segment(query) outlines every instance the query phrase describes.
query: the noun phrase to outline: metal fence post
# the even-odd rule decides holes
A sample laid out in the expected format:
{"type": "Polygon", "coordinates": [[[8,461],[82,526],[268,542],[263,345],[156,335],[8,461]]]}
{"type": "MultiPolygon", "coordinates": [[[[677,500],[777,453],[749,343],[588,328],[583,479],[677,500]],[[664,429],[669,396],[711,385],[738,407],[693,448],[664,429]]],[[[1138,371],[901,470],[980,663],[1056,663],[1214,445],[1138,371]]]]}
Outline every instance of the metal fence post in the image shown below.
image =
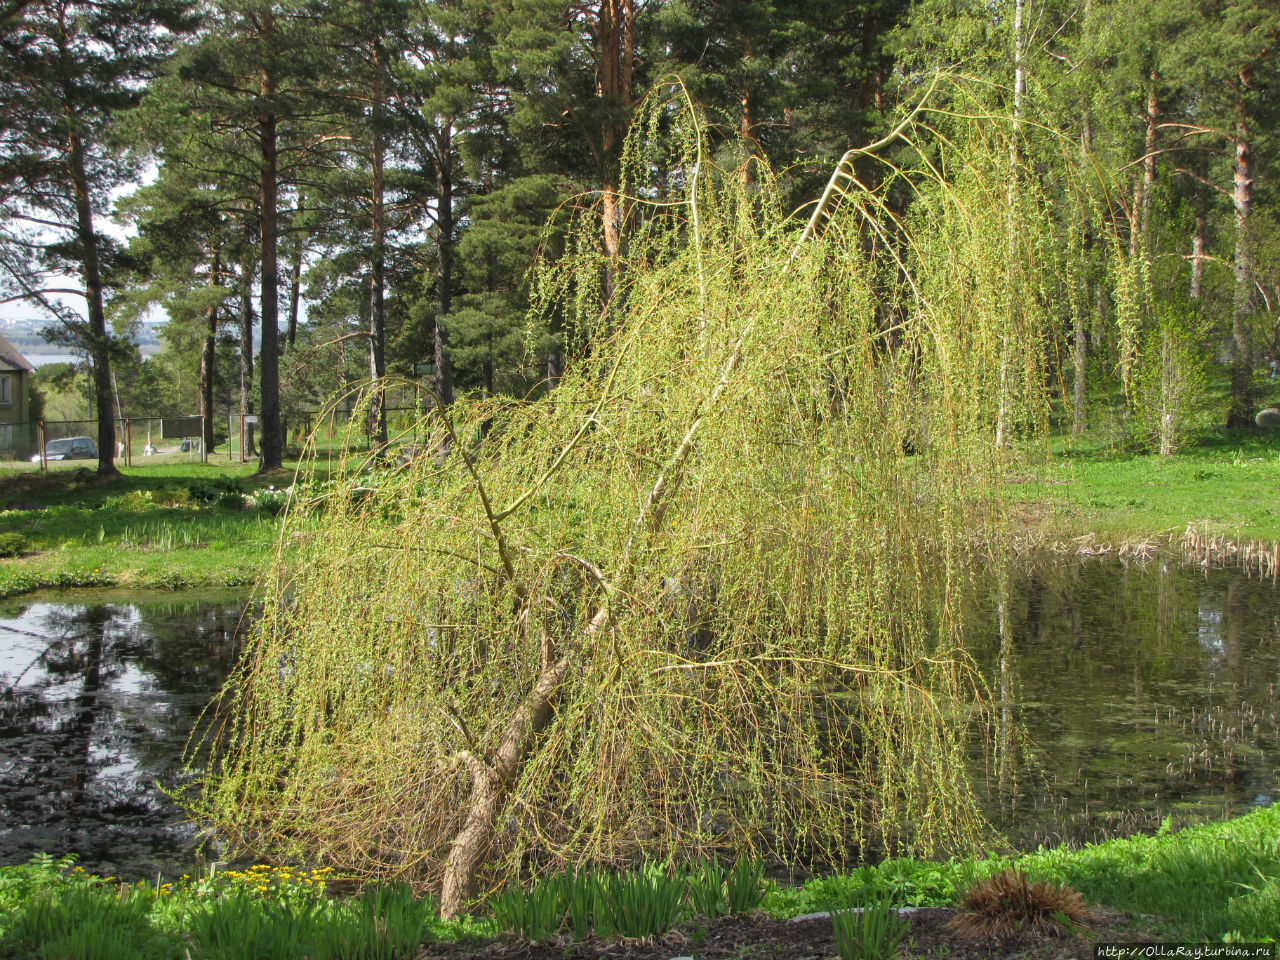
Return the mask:
{"type": "Polygon", "coordinates": [[[131,449],[131,418],[124,418],[124,432],[125,436],[124,443],[124,449],[126,466],[132,468],[131,449]]]}
{"type": "Polygon", "coordinates": [[[39,436],[40,466],[42,472],[47,472],[46,444],[44,420],[37,421],[39,436]]]}

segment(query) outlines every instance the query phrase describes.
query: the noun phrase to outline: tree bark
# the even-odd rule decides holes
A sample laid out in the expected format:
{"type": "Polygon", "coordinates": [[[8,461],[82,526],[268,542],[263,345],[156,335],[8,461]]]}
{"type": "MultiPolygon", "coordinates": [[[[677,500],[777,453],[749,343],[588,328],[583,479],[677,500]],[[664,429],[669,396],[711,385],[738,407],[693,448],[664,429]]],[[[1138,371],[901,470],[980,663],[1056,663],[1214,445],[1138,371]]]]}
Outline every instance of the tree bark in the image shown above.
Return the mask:
{"type": "MultiPolygon", "coordinates": [[[[216,370],[216,343],[219,306],[212,303],[206,310],[206,328],[201,351],[199,397],[199,411],[203,421],[203,433],[202,440],[204,452],[210,453],[214,446],[214,382],[216,370]]],[[[211,265],[209,282],[212,287],[220,285],[221,260],[219,251],[215,250],[211,265]]]]}
{"type": "MultiPolygon", "coordinates": [[[[1081,298],[1081,306],[1076,316],[1073,350],[1073,414],[1072,435],[1082,435],[1087,427],[1087,410],[1086,403],[1088,352],[1088,339],[1084,319],[1089,309],[1090,278],[1087,267],[1091,243],[1090,234],[1086,232],[1083,247],[1086,254],[1082,285],[1083,289],[1072,293],[1081,298]]],[[[1080,148],[1081,172],[1087,174],[1092,148],[1092,131],[1090,114],[1087,109],[1083,112],[1080,148]]]]}
{"type": "Polygon", "coordinates": [[[372,444],[382,447],[388,440],[383,384],[385,376],[385,310],[384,301],[385,279],[384,141],[383,66],[384,59],[381,42],[375,41],[373,46],[371,185],[370,356],[370,373],[373,396],[369,416],[369,435],[372,444]]]}
{"type": "Polygon", "coordinates": [[[1252,194],[1252,170],[1249,132],[1243,101],[1238,106],[1234,140],[1233,203],[1235,217],[1234,286],[1232,324],[1231,388],[1227,420],[1227,427],[1247,427],[1252,425],[1251,406],[1251,354],[1247,328],[1247,321],[1251,303],[1252,266],[1249,231],[1252,194]]]}
{"type": "Polygon", "coordinates": [[[605,301],[611,301],[616,289],[622,254],[622,199],[619,193],[619,152],[625,136],[627,121],[617,119],[632,107],[632,88],[634,57],[634,0],[601,0],[595,26],[596,39],[600,55],[596,94],[607,106],[624,112],[607,118],[601,131],[599,159],[602,165],[602,197],[603,243],[606,260],[604,289],[605,301]]]}
{"type": "MultiPolygon", "coordinates": [[[[277,117],[274,112],[275,80],[269,70],[263,70],[261,78],[261,94],[266,108],[259,121],[260,173],[260,225],[261,269],[260,284],[261,352],[259,379],[261,399],[261,472],[281,468],[283,457],[282,429],[279,392],[278,265],[278,196],[277,117]]],[[[268,11],[265,30],[269,39],[273,31],[271,15],[268,11]]]]}
{"type": "Polygon", "coordinates": [[[98,474],[113,475],[118,472],[114,464],[115,448],[114,419],[111,415],[112,393],[109,348],[109,339],[107,334],[98,248],[91,203],[83,141],[73,124],[68,136],[70,168],[76,214],[76,233],[82,252],[82,277],[84,282],[89,324],[88,348],[93,364],[94,395],[98,412],[98,474]]]}
{"type": "MultiPolygon", "coordinates": [[[[252,298],[253,273],[250,260],[247,255],[241,267],[240,288],[241,311],[240,316],[239,385],[239,408],[242,419],[254,413],[255,406],[252,393],[254,365],[254,356],[252,336],[255,320],[252,298]]],[[[255,431],[251,424],[246,430],[242,457],[256,455],[255,431]]]]}
{"type": "Polygon", "coordinates": [[[1207,253],[1208,224],[1207,203],[1203,186],[1197,182],[1195,186],[1195,227],[1192,239],[1191,276],[1190,295],[1193,300],[1201,300],[1203,293],[1203,281],[1205,260],[1207,253]]]}
{"type": "Polygon", "coordinates": [[[1144,251],[1149,256],[1151,198],[1154,189],[1156,156],[1158,129],[1157,125],[1159,106],[1156,87],[1158,76],[1153,68],[1148,79],[1146,117],[1145,151],[1143,161],[1142,193],[1139,213],[1141,237],[1144,251]]]}
{"type": "MultiPolygon", "coordinates": [[[[302,263],[304,252],[304,244],[298,236],[290,269],[290,285],[286,345],[291,350],[295,347],[300,303],[300,280],[302,263]]],[[[305,195],[300,193],[298,199],[298,215],[302,213],[305,206],[305,195]]]]}
{"type": "Polygon", "coordinates": [[[436,393],[442,406],[449,406],[453,401],[451,360],[448,349],[448,336],[443,322],[451,311],[454,258],[454,236],[455,224],[452,200],[452,125],[444,120],[438,139],[437,176],[437,274],[436,278],[437,310],[434,338],[434,358],[436,373],[436,393]]]}
{"type": "Polygon", "coordinates": [[[474,780],[462,826],[455,836],[442,881],[440,908],[442,917],[451,918],[458,916],[473,893],[474,878],[492,844],[497,823],[511,786],[532,750],[538,736],[552,720],[554,698],[569,668],[570,662],[567,654],[544,667],[529,694],[512,715],[503,730],[496,749],[490,758],[470,758],[474,780]]]}
{"type": "MultiPolygon", "coordinates": [[[[1009,144],[1008,229],[1008,265],[1011,270],[1016,260],[1016,207],[1019,195],[1019,141],[1026,82],[1024,48],[1024,29],[1026,0],[1015,0],[1014,38],[1014,79],[1011,133],[1009,144]]],[[[1009,336],[1002,336],[999,365],[999,392],[995,442],[996,447],[1002,449],[1008,445],[1009,388],[1009,336]]]]}

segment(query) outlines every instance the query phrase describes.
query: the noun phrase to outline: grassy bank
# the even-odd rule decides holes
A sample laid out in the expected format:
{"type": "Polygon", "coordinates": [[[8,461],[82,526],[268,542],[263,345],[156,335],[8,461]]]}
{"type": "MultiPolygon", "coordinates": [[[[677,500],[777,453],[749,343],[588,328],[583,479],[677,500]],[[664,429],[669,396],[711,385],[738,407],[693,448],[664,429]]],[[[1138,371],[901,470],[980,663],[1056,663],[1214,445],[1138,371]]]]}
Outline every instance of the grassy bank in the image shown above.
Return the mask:
{"type": "Polygon", "coordinates": [[[1208,537],[1222,537],[1239,542],[1280,542],[1280,431],[1209,432],[1171,456],[1131,453],[1102,444],[1095,438],[1056,443],[1047,460],[1033,460],[1028,473],[1011,493],[1029,526],[1051,538],[1068,539],[1090,534],[1103,541],[1132,542],[1180,535],[1191,525],[1208,537]]]}
{"type": "Polygon", "coordinates": [[[1018,857],[941,863],[896,860],[792,888],[759,881],[757,871],[708,872],[706,868],[554,878],[527,892],[499,893],[460,921],[441,921],[431,900],[417,900],[406,885],[371,886],[353,895],[331,896],[327,871],[261,867],[131,885],[91,876],[65,860],[39,859],[26,866],[0,868],[0,955],[19,957],[239,958],[252,943],[257,956],[276,958],[412,958],[424,942],[488,941],[504,931],[544,939],[555,934],[576,940],[591,928],[597,935],[640,935],[646,923],[653,934],[683,923],[693,935],[693,956],[699,923],[760,903],[760,914],[777,918],[889,902],[897,906],[953,906],[973,883],[1013,866],[1033,879],[1070,884],[1091,902],[1134,915],[1139,935],[1198,941],[1259,941],[1280,938],[1280,811],[1272,807],[1232,821],[1148,837],[1135,837],[1077,850],[1046,850],[1018,857]],[[610,927],[601,934],[601,918],[608,915],[610,927]],[[642,927],[613,927],[625,921],[642,927]]]}
{"type": "Polygon", "coordinates": [[[1269,807],[1236,819],[1150,836],[1140,835],[1076,849],[1054,848],[1021,855],[942,863],[896,860],[861,869],[847,875],[813,880],[798,888],[775,888],[763,902],[770,914],[791,916],[852,903],[870,902],[885,894],[900,905],[945,906],[954,904],[965,889],[975,881],[1009,868],[1023,869],[1032,879],[1069,884],[1089,900],[1130,914],[1156,917],[1158,931],[1169,939],[1212,940],[1280,940],[1280,807],[1269,807]]]}
{"type": "MultiPolygon", "coordinates": [[[[132,588],[248,587],[254,583],[276,539],[275,515],[285,502],[282,490],[292,482],[291,468],[269,477],[256,476],[253,465],[195,462],[133,470],[105,483],[84,468],[0,475],[0,574],[0,598],[36,589],[114,586],[132,588]]],[[[1244,542],[1280,543],[1280,433],[1208,431],[1173,456],[1130,453],[1092,437],[1071,441],[1056,439],[1048,456],[1034,455],[1011,492],[1020,527],[1038,540],[1063,542],[1087,536],[1102,544],[1167,543],[1192,526],[1202,537],[1244,542]]]]}
{"type": "Polygon", "coordinates": [[[292,470],[265,477],[254,474],[254,465],[196,462],[128,471],[104,481],[87,469],[60,469],[46,474],[27,472],[0,476],[0,584],[0,598],[46,587],[107,587],[178,589],[198,587],[251,587],[276,537],[276,515],[286,502],[284,490],[292,481],[292,470]]]}

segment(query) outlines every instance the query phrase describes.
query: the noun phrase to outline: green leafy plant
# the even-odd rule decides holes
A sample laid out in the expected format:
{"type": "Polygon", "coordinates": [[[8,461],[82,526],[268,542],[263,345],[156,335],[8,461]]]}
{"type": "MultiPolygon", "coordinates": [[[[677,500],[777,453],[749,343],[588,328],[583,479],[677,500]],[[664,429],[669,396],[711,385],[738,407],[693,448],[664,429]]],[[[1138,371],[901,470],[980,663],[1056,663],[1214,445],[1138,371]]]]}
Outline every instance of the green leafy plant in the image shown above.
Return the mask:
{"type": "Polygon", "coordinates": [[[717,918],[731,912],[727,898],[726,881],[729,875],[720,862],[713,857],[690,868],[687,879],[689,907],[695,917],[717,918]]]}
{"type": "Polygon", "coordinates": [[[246,889],[233,889],[195,907],[189,914],[188,923],[192,937],[200,946],[202,956],[210,960],[241,960],[248,955],[256,960],[298,960],[310,954],[325,915],[325,906],[317,901],[259,900],[246,889]]]}
{"type": "Polygon", "coordinates": [[[861,907],[848,907],[831,911],[831,919],[838,952],[842,960],[887,960],[896,954],[909,929],[909,923],[902,918],[890,899],[885,898],[872,901],[861,907]]]}
{"type": "Polygon", "coordinates": [[[558,931],[564,916],[564,880],[560,877],[549,877],[541,880],[526,890],[512,888],[501,891],[489,899],[489,903],[499,931],[520,938],[535,941],[546,939],[558,931]]]}
{"type": "Polygon", "coordinates": [[[725,892],[727,912],[731,915],[746,913],[757,908],[763,900],[766,890],[764,879],[764,864],[757,860],[752,860],[744,857],[738,859],[725,879],[725,892]]]}
{"type": "Polygon", "coordinates": [[[192,502],[206,505],[215,503],[228,494],[238,494],[243,496],[243,490],[238,480],[233,477],[223,476],[219,476],[207,479],[198,479],[188,484],[187,491],[192,502]]]}
{"type": "Polygon", "coordinates": [[[17,557],[29,551],[30,545],[25,536],[14,532],[0,533],[0,557],[17,557]]]}
{"type": "Polygon", "coordinates": [[[604,916],[604,904],[605,886],[598,871],[588,868],[577,871],[569,871],[564,875],[562,887],[565,911],[565,920],[570,936],[576,940],[585,939],[594,932],[601,932],[596,929],[597,918],[604,916]]]}
{"type": "Polygon", "coordinates": [[[150,898],[145,892],[123,886],[113,895],[82,882],[53,886],[46,886],[28,900],[15,914],[5,940],[19,950],[38,950],[41,957],[50,960],[81,958],[112,960],[138,957],[144,945],[154,938],[149,921],[150,898]]]}
{"type": "Polygon", "coordinates": [[[686,887],[684,876],[679,871],[656,864],[646,864],[641,869],[604,875],[604,918],[596,917],[597,934],[638,938],[656,936],[672,928],[682,916],[686,887]],[[607,918],[607,927],[603,931],[601,920],[607,918]]]}

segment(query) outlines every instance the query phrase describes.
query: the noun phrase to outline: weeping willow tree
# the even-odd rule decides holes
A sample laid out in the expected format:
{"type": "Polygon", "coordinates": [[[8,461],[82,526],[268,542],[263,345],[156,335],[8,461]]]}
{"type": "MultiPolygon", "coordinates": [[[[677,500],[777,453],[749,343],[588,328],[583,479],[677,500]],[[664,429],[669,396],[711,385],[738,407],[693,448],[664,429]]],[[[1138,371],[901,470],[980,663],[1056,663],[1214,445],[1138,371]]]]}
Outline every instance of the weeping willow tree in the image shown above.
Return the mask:
{"type": "Polygon", "coordinates": [[[538,310],[558,312],[585,345],[556,390],[530,403],[481,398],[432,411],[418,427],[420,455],[397,467],[362,462],[296,503],[286,520],[262,619],[218,708],[214,756],[193,809],[232,841],[263,855],[321,860],[362,876],[401,876],[437,886],[447,915],[490,886],[561,865],[743,851],[811,863],[836,862],[869,848],[924,853],[969,848],[987,835],[966,778],[967,741],[985,718],[981,681],[966,653],[958,594],[1000,529],[1001,452],[993,441],[998,415],[1009,407],[1010,370],[1023,370],[1029,417],[1043,388],[1042,345],[1025,320],[1037,297],[1033,270],[1047,217],[1027,190],[1017,217],[1006,216],[1008,147],[985,134],[944,167],[918,106],[881,143],[847,153],[815,205],[798,216],[780,207],[769,172],[746,179],[709,161],[699,114],[680,98],[654,101],[630,139],[624,191],[628,254],[602,309],[598,212],[578,210],[565,258],[540,269],[538,310]]]}

